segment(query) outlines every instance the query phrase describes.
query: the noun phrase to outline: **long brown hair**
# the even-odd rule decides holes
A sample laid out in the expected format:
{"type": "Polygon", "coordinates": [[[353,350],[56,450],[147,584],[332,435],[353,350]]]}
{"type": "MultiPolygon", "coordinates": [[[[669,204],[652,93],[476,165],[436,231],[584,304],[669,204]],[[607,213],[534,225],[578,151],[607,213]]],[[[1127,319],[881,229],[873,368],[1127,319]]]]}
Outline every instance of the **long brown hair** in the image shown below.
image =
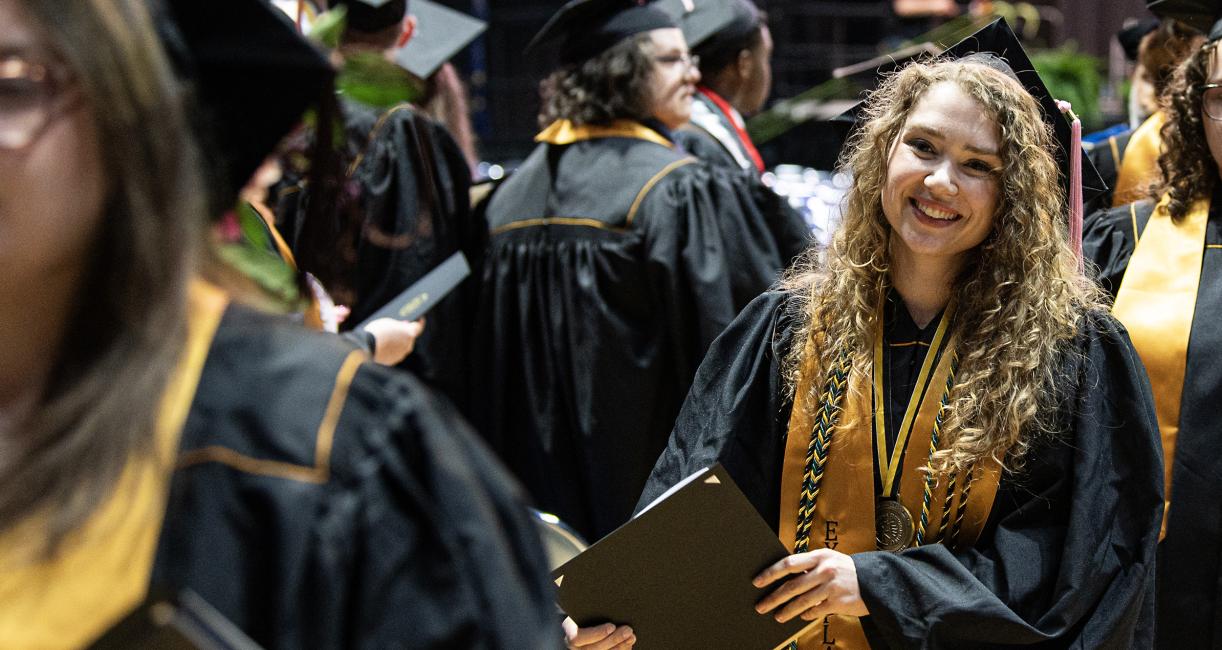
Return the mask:
{"type": "Polygon", "coordinates": [[[166,381],[176,363],[185,337],[185,287],[193,268],[205,218],[197,159],[184,115],[180,87],[159,44],[147,0],[21,0],[21,5],[42,31],[54,51],[71,70],[96,123],[110,192],[86,277],[75,302],[77,328],[61,342],[51,376],[29,420],[14,428],[0,472],[0,530],[9,530],[34,514],[47,515],[49,550],[86,519],[111,492],[125,464],[135,455],[152,453],[154,419],[166,381]]]}
{"type": "MultiPolygon", "coordinates": [[[[794,391],[801,373],[812,372],[821,379],[843,351],[851,358],[854,373],[871,373],[873,339],[892,266],[889,248],[892,231],[882,210],[881,196],[887,181],[889,154],[914,106],[935,83],[955,83],[997,121],[1002,146],[1001,195],[991,231],[971,255],[951,290],[958,305],[953,331],[960,360],[943,431],[948,444],[931,460],[933,471],[960,470],[990,455],[1016,468],[1027,450],[1033,432],[1051,424],[1040,419],[1047,409],[1058,356],[1076,332],[1085,309],[1102,309],[1097,289],[1077,271],[1077,262],[1066,242],[1065,210],[1050,130],[1042,120],[1038,103],[1016,81],[989,66],[968,62],[913,63],[888,78],[865,102],[865,123],[849,142],[844,161],[855,177],[846,199],[843,221],[828,250],[814,250],[786,277],[785,286],[798,297],[804,323],[801,336],[786,360],[787,387],[794,391]],[[816,352],[809,357],[804,354],[808,342],[816,352]]],[[[815,391],[824,382],[812,381],[815,391]]]]}
{"type": "Polygon", "coordinates": [[[1168,198],[1167,210],[1174,220],[1182,219],[1195,199],[1210,196],[1218,179],[1218,167],[1209,149],[1205,134],[1202,110],[1203,85],[1209,74],[1209,63],[1218,44],[1214,43],[1200,48],[1177,68],[1169,83],[1163,101],[1167,119],[1160,132],[1162,143],[1158,161],[1162,182],[1153,186],[1150,191],[1151,197],[1156,199],[1165,194],[1168,198]]]}

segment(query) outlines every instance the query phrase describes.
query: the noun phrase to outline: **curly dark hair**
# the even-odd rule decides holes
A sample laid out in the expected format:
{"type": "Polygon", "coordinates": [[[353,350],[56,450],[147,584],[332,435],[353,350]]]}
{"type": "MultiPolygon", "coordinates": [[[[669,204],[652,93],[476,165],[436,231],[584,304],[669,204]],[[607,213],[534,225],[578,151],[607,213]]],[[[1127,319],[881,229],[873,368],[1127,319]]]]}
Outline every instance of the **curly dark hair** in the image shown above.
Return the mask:
{"type": "Polygon", "coordinates": [[[1174,220],[1179,220],[1186,214],[1195,198],[1211,195],[1218,178],[1218,167],[1209,149],[1204,130],[1202,111],[1203,86],[1209,74],[1209,63],[1217,43],[1200,48],[1177,68],[1168,86],[1163,102],[1167,120],[1161,130],[1162,148],[1158,161],[1162,182],[1151,190],[1150,195],[1156,200],[1165,194],[1168,198],[1167,210],[1174,220]]]}
{"type": "Polygon", "coordinates": [[[653,66],[651,36],[646,32],[624,40],[598,55],[579,64],[567,65],[554,72],[541,82],[542,107],[539,117],[539,126],[544,127],[557,120],[566,119],[578,125],[609,122],[616,119],[644,120],[650,117],[650,84],[653,66]]]}
{"type": "Polygon", "coordinates": [[[1143,38],[1139,44],[1138,61],[1142,67],[1146,78],[1153,86],[1157,96],[1162,96],[1178,65],[1192,55],[1204,43],[1205,37],[1194,29],[1176,20],[1165,20],[1160,22],[1158,27],[1143,38]]]}

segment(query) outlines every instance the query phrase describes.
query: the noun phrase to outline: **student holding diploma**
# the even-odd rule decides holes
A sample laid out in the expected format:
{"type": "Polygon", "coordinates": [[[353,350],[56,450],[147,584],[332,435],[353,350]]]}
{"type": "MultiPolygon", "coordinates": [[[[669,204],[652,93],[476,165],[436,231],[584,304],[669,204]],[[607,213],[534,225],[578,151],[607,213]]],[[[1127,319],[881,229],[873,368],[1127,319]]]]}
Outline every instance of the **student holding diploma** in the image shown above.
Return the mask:
{"type": "MultiPolygon", "coordinates": [[[[1100,292],[1081,273],[1067,234],[1065,191],[1058,184],[1058,149],[1050,122],[1064,119],[1034,95],[1029,63],[1004,24],[995,23],[969,41],[999,52],[911,65],[891,76],[865,101],[864,122],[843,155],[856,180],[846,199],[845,219],[829,250],[812,251],[778,290],[755,299],[708,351],[669,443],[642,496],[643,505],[688,474],[719,460],[793,553],[755,577],[760,615],[814,622],[791,648],[939,647],[1148,647],[1152,640],[1154,552],[1162,509],[1161,459],[1149,384],[1125,330],[1109,314],[1100,292]]],[[[629,647],[635,638],[625,626],[567,627],[569,647],[629,647]]]]}

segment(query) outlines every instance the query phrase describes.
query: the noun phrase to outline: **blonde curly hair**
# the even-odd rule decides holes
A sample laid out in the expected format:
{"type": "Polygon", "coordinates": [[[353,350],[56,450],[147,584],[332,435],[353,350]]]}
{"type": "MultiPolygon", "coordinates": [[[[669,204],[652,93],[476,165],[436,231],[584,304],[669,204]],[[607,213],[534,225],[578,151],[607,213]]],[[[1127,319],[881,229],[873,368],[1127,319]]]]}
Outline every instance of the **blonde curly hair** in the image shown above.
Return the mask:
{"type": "MultiPolygon", "coordinates": [[[[797,299],[802,316],[798,339],[786,360],[786,386],[792,395],[803,373],[813,373],[812,391],[818,391],[830,367],[842,352],[848,355],[855,373],[871,374],[873,337],[880,320],[892,262],[889,247],[892,230],[883,212],[881,197],[887,179],[889,155],[911,111],[933,84],[955,83],[997,122],[1001,150],[1001,194],[990,234],[971,252],[951,291],[958,305],[951,334],[960,359],[944,422],[942,448],[932,457],[929,470],[940,474],[952,470],[961,471],[991,455],[1013,470],[1018,468],[1036,433],[1050,430],[1053,424],[1042,417],[1049,409],[1058,362],[1088,311],[1105,309],[1100,291],[1082,275],[1067,239],[1066,214],[1051,130],[1042,119],[1039,103],[1011,75],[972,59],[913,63],[890,76],[866,99],[864,124],[850,140],[841,160],[855,178],[846,198],[843,220],[828,249],[813,249],[788,273],[782,285],[797,299]]],[[[813,393],[805,403],[817,409],[819,396],[813,393]]]]}

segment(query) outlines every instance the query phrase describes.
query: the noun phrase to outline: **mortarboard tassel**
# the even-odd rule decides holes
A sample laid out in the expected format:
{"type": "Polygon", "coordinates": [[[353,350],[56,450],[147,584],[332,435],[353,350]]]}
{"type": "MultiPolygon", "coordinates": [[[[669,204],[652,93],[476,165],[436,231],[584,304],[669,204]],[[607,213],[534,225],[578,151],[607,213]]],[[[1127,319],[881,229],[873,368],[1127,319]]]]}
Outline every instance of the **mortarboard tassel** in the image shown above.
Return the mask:
{"type": "Polygon", "coordinates": [[[299,33],[303,33],[303,20],[305,13],[305,0],[297,0],[296,23],[299,33]]]}
{"type": "Polygon", "coordinates": [[[1082,252],[1083,220],[1084,216],[1082,170],[1082,132],[1081,121],[1073,111],[1070,102],[1057,99],[1057,105],[1062,113],[1067,114],[1071,122],[1071,136],[1070,149],[1067,153],[1070,161],[1070,184],[1068,201],[1069,207],[1069,234],[1070,242],[1078,262],[1079,271],[1084,271],[1084,264],[1082,252]]]}

